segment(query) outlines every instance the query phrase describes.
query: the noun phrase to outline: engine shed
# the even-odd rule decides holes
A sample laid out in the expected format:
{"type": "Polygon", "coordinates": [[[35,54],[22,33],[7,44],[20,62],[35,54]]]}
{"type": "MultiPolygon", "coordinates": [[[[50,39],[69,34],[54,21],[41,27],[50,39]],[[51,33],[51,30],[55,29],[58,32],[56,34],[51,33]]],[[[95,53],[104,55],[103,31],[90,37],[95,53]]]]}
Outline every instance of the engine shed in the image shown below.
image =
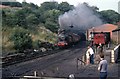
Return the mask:
{"type": "Polygon", "coordinates": [[[112,41],[118,44],[120,44],[120,28],[113,30],[112,33],[112,41]]]}
{"type": "Polygon", "coordinates": [[[100,32],[107,33],[109,36],[110,34],[110,39],[112,39],[112,34],[113,32],[112,31],[118,28],[118,26],[111,24],[104,24],[99,26],[93,27],[91,28],[86,31],[86,39],[89,41],[93,40],[93,36],[95,32],[99,32],[100,34],[100,32]]]}

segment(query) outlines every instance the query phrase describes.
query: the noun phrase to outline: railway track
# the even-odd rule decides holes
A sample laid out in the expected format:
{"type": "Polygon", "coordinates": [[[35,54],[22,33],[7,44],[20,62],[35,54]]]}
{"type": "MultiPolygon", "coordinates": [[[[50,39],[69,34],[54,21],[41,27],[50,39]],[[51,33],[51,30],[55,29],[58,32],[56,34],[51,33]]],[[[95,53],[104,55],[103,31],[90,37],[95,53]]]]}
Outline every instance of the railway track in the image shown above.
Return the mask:
{"type": "Polygon", "coordinates": [[[31,75],[31,73],[37,70],[38,70],[40,74],[42,70],[46,69],[55,65],[56,64],[60,64],[60,63],[65,61],[68,60],[75,59],[76,57],[80,57],[84,52],[86,48],[85,49],[86,45],[85,47],[85,42],[81,43],[79,44],[81,45],[77,45],[68,49],[66,49],[55,54],[50,55],[48,56],[42,57],[28,61],[13,65],[7,67],[3,69],[3,77],[12,76],[18,76],[31,75]]]}

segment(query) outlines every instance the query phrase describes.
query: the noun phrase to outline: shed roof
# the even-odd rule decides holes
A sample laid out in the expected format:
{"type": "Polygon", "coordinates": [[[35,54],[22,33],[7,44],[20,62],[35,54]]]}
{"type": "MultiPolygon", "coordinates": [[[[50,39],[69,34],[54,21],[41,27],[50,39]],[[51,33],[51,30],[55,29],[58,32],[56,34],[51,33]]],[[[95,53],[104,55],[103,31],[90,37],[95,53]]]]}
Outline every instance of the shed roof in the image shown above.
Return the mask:
{"type": "Polygon", "coordinates": [[[120,28],[118,28],[114,30],[111,32],[120,31],[120,28]]]}
{"type": "Polygon", "coordinates": [[[99,26],[98,26],[91,29],[89,30],[94,30],[96,32],[111,32],[116,29],[118,28],[118,26],[111,24],[104,24],[99,26]]]}

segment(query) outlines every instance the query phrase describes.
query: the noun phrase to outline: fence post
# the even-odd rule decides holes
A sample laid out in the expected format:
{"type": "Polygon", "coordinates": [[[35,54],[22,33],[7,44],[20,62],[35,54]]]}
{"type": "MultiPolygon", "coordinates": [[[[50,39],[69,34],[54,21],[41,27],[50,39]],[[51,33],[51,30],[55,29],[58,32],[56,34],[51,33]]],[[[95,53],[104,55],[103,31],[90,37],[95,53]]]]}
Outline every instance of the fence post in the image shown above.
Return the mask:
{"type": "Polygon", "coordinates": [[[111,63],[114,63],[115,61],[115,59],[114,56],[115,58],[114,53],[115,53],[114,50],[111,50],[111,63]]]}
{"type": "Polygon", "coordinates": [[[34,71],[34,75],[36,78],[37,74],[37,73],[38,72],[34,71]]]}
{"type": "Polygon", "coordinates": [[[78,71],[78,57],[76,63],[77,63],[76,67],[78,71]]]}
{"type": "MultiPolygon", "coordinates": [[[[82,61],[85,62],[85,56],[83,54],[82,59],[82,61]]],[[[85,63],[82,64],[85,65],[85,63]]]]}

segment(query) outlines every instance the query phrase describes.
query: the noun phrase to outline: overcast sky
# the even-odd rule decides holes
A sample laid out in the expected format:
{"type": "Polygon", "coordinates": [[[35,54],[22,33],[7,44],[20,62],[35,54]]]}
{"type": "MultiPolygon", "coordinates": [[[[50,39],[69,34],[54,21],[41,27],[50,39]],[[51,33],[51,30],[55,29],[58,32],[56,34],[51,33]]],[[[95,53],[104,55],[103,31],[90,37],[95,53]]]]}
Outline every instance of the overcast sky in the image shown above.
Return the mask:
{"type": "MultiPolygon", "coordinates": [[[[120,0],[25,0],[26,2],[30,3],[31,2],[38,5],[39,7],[40,5],[40,4],[46,1],[57,1],[59,3],[66,1],[67,2],[70,4],[75,6],[79,4],[80,3],[86,2],[91,6],[97,6],[101,12],[101,10],[106,10],[110,9],[114,10],[118,12],[118,3],[120,0]]],[[[16,1],[22,2],[23,0],[18,0],[16,1]]],[[[119,6],[120,8],[120,5],[119,6]]]]}

